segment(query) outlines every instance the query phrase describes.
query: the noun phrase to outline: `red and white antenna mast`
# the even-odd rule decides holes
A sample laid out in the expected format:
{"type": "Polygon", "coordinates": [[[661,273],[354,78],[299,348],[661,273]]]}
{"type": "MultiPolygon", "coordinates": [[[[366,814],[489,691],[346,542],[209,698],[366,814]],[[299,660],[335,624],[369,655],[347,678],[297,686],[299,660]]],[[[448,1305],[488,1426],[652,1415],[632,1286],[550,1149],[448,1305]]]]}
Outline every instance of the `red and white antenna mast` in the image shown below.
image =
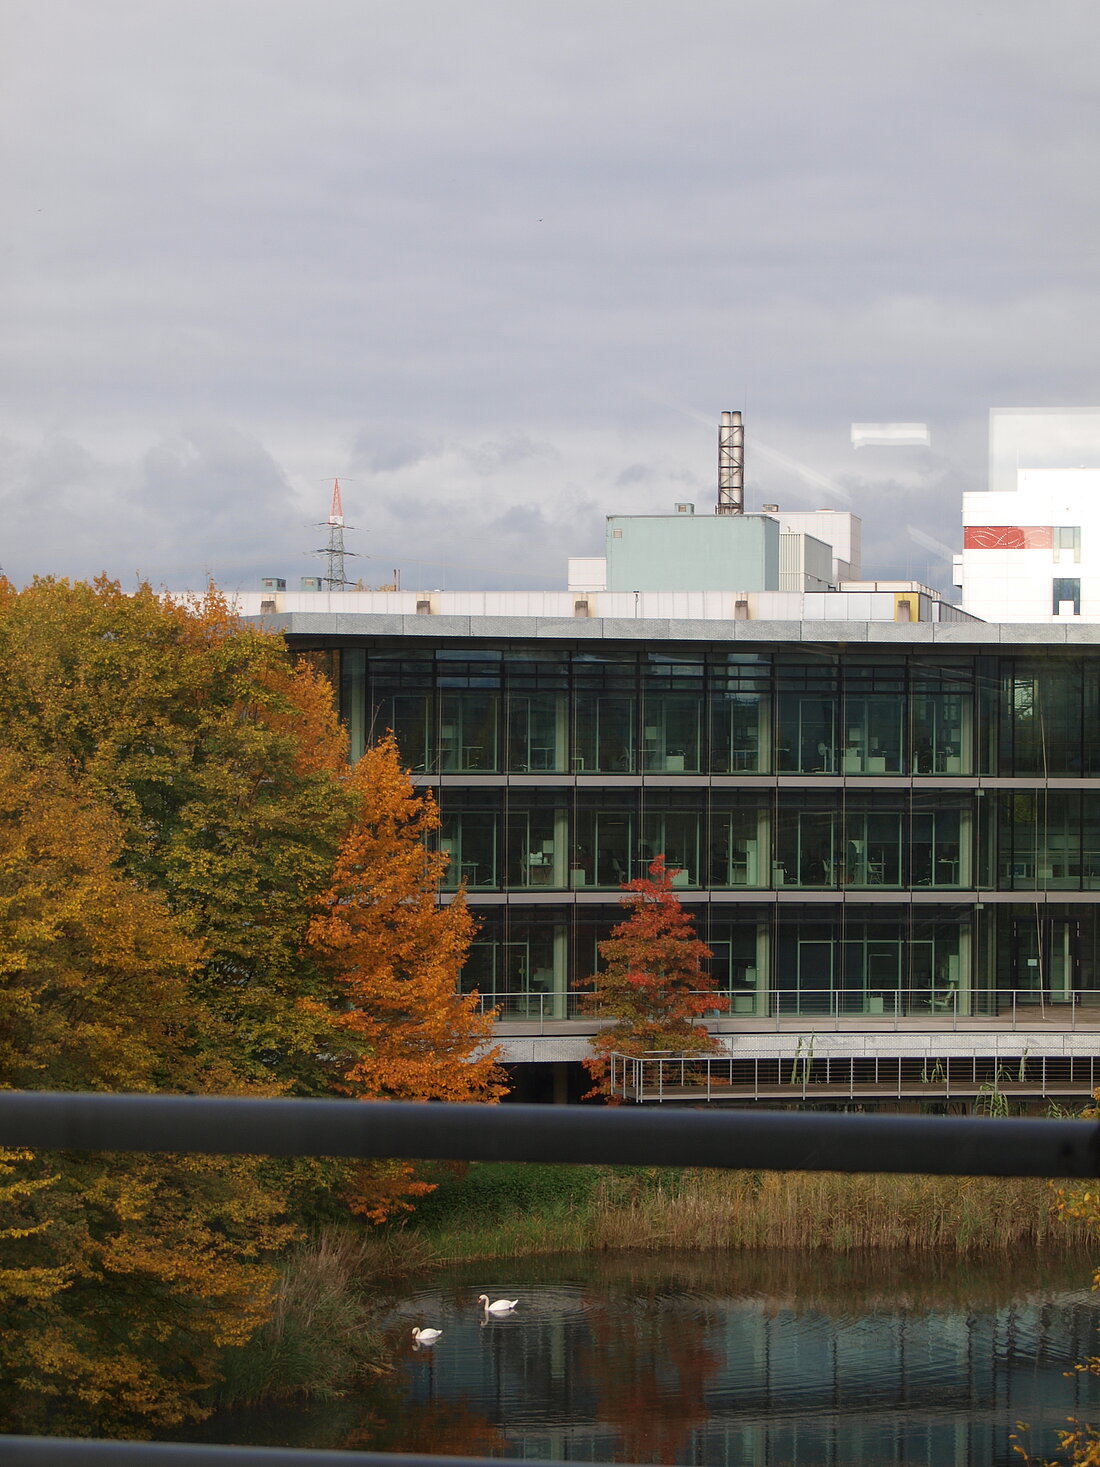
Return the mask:
{"type": "Polygon", "coordinates": [[[327,546],[320,552],[326,556],[326,567],[327,573],[323,579],[328,590],[340,590],[349,585],[346,574],[345,556],[354,553],[345,550],[344,541],[345,525],[339,479],[334,479],[330,513],[327,522],[329,537],[327,546]]]}

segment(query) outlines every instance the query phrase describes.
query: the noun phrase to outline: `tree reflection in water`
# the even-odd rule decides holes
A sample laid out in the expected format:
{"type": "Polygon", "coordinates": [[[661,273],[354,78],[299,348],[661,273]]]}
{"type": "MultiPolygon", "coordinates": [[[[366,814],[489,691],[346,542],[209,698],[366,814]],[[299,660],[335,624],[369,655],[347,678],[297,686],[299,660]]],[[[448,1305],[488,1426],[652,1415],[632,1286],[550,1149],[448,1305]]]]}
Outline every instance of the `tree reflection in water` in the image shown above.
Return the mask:
{"type": "Polygon", "coordinates": [[[489,1420],[485,1414],[464,1401],[434,1401],[425,1403],[410,1417],[406,1395],[395,1392],[389,1404],[391,1411],[387,1413],[385,1404],[376,1405],[361,1423],[346,1433],[337,1445],[345,1449],[378,1451],[397,1450],[403,1453],[437,1454],[444,1452],[450,1456],[488,1457],[508,1455],[508,1440],[489,1420]]]}
{"type": "Polygon", "coordinates": [[[686,1321],[682,1311],[670,1313],[660,1295],[653,1293],[634,1298],[624,1310],[624,1300],[617,1298],[615,1310],[609,1310],[604,1299],[594,1298],[589,1305],[590,1344],[578,1352],[577,1366],[597,1394],[597,1417],[615,1428],[619,1444],[618,1459],[630,1462],[675,1463],[690,1440],[692,1431],[708,1420],[705,1386],[717,1371],[721,1359],[705,1343],[708,1330],[718,1322],[715,1313],[701,1309],[686,1321]]]}

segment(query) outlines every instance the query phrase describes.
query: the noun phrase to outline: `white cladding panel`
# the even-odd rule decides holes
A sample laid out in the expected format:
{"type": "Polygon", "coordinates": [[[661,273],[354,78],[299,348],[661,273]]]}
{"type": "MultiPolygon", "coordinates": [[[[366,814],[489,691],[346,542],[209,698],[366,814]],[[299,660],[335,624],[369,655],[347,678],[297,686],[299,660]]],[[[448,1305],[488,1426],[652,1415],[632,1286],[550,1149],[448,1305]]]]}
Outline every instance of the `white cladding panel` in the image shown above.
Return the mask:
{"type": "MultiPolygon", "coordinates": [[[[586,605],[581,615],[588,618],[639,619],[669,619],[691,621],[773,620],[778,621],[895,620],[895,593],[917,589],[910,583],[898,582],[845,591],[732,591],[608,592],[554,591],[510,592],[505,591],[297,592],[241,592],[228,596],[232,607],[242,616],[280,615],[308,613],[359,615],[537,618],[559,621],[576,617],[578,600],[586,605]]],[[[920,614],[927,619],[955,619],[955,609],[941,604],[930,591],[919,595],[920,614]]]]}
{"type": "Polygon", "coordinates": [[[567,588],[571,591],[595,591],[606,589],[607,567],[606,557],[569,557],[567,564],[567,588]]]}
{"type": "Polygon", "coordinates": [[[842,577],[834,562],[840,561],[845,565],[844,577],[858,578],[860,574],[861,546],[861,520],[849,511],[816,510],[812,511],[780,511],[775,515],[783,532],[809,536],[830,546],[834,563],[828,578],[834,582],[842,577]]]}
{"type": "Polygon", "coordinates": [[[966,492],[963,497],[963,527],[1049,532],[1050,545],[1023,549],[964,546],[961,558],[962,599],[965,610],[988,621],[1005,620],[1025,622],[1100,621],[1100,469],[1019,469],[1016,491],[966,492]],[[1080,613],[1060,614],[1055,605],[1055,580],[1078,582],[1080,613]],[[1060,546],[1060,538],[1074,543],[1060,546]]]}

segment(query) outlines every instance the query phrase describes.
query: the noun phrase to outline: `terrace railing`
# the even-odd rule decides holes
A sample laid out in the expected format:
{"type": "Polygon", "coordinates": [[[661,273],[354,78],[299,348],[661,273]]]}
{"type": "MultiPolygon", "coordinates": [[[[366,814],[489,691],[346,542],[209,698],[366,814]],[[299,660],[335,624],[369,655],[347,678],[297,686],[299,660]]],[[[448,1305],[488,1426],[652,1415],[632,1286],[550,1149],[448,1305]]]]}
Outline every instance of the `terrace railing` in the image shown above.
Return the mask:
{"type": "Polygon", "coordinates": [[[614,1095],[631,1102],[684,1103],[732,1101],[787,1103],[801,1099],[817,1102],[897,1101],[964,1102],[994,1114],[1015,1102],[1085,1103],[1100,1084],[1100,1054],[1069,1051],[1032,1053],[1010,1040],[971,1054],[910,1053],[892,1054],[871,1050],[847,1053],[816,1053],[812,1036],[805,1036],[791,1054],[746,1053],[743,1046],[721,1056],[654,1051],[641,1055],[611,1054],[609,1082],[614,1095]]]}
{"type": "MultiPolygon", "coordinates": [[[[1031,989],[977,989],[968,993],[954,987],[932,988],[910,985],[861,989],[821,989],[776,987],[754,990],[739,988],[715,991],[728,1005],[724,1011],[715,1010],[712,1018],[722,1021],[770,1020],[778,1033],[797,1019],[813,1019],[813,1027],[840,1030],[871,1025],[877,1029],[982,1027],[1020,1029],[1041,1026],[1070,1031],[1100,1028],[1100,991],[1063,992],[1031,989]]],[[[585,991],[554,992],[517,990],[478,993],[482,1011],[496,1010],[499,1022],[535,1022],[542,1033],[550,1023],[584,1021],[585,991]]]]}

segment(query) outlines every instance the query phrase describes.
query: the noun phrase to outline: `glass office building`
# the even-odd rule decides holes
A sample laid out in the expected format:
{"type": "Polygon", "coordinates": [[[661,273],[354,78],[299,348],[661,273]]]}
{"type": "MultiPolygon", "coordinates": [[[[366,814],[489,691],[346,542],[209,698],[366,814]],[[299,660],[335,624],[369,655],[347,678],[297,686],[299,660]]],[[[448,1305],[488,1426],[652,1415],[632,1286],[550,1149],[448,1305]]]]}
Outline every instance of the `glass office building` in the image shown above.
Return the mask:
{"type": "Polygon", "coordinates": [[[713,957],[711,967],[737,1013],[993,1014],[1011,992],[1055,1008],[1098,986],[1100,875],[1100,628],[866,623],[805,625],[798,623],[539,622],[523,619],[363,616],[285,618],[289,642],[325,667],[337,685],[354,749],[393,728],[412,776],[438,796],[451,889],[464,882],[480,926],[462,982],[522,1013],[525,997],[559,1018],[572,1013],[574,982],[598,970],[597,946],[620,917],[618,889],[662,853],[713,957]]]}

